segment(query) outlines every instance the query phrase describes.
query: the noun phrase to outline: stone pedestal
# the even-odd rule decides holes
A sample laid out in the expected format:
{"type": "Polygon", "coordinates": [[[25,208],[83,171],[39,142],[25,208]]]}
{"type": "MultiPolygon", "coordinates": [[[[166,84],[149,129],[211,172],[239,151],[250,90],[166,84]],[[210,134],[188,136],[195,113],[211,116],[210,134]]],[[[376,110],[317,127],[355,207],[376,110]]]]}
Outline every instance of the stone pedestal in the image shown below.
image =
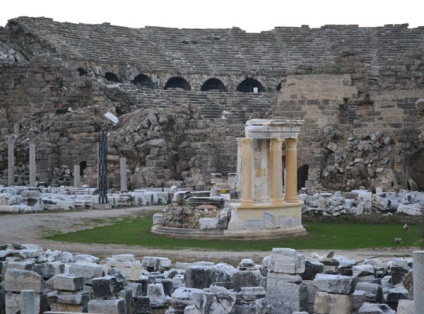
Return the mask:
{"type": "Polygon", "coordinates": [[[77,188],[81,187],[80,172],[80,165],[74,165],[74,170],[73,174],[74,180],[74,187],[77,188]]]}

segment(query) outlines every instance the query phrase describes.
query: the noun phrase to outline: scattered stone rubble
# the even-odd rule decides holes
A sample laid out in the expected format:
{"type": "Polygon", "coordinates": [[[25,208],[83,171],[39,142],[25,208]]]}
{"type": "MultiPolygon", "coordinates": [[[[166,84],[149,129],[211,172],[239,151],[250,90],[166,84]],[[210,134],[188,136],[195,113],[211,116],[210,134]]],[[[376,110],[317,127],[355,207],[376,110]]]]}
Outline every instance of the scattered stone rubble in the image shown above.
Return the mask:
{"type": "Polygon", "coordinates": [[[411,276],[413,267],[411,258],[396,258],[386,261],[375,258],[360,262],[330,253],[326,258],[316,254],[306,257],[295,250],[287,248],[276,248],[258,264],[251,259],[243,259],[237,267],[225,263],[199,262],[176,262],[173,266],[170,258],[147,256],[138,261],[132,254],[113,255],[101,261],[96,256],[53,250],[44,250],[37,245],[25,244],[0,245],[0,313],[13,314],[22,313],[26,298],[34,298],[35,313],[81,312],[96,313],[151,313],[155,309],[163,309],[165,314],[240,313],[277,314],[308,313],[360,314],[373,313],[411,313],[413,308],[411,276]]]}
{"type": "Polygon", "coordinates": [[[378,191],[375,193],[365,190],[353,190],[350,192],[326,192],[309,195],[303,190],[299,195],[299,199],[304,200],[303,214],[313,215],[315,214],[327,216],[354,215],[384,214],[389,215],[395,213],[409,215],[423,215],[424,193],[415,191],[386,192],[378,191]]]}

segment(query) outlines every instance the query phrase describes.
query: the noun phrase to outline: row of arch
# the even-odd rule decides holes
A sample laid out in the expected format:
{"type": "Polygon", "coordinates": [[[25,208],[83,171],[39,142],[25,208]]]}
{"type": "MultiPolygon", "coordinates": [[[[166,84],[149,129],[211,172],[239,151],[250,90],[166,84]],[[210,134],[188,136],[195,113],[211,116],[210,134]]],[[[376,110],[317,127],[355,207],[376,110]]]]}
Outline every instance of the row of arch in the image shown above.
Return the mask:
{"type": "MultiPolygon", "coordinates": [[[[238,85],[236,90],[240,92],[251,92],[255,93],[266,92],[264,87],[258,80],[251,78],[247,78],[238,85]]],[[[175,76],[177,77],[172,77],[165,83],[164,89],[173,89],[178,88],[189,91],[193,89],[192,88],[189,82],[183,78],[175,76]]],[[[210,78],[203,83],[201,87],[201,91],[205,91],[216,90],[222,92],[228,91],[227,88],[222,81],[216,78],[210,78]]],[[[131,81],[134,85],[146,88],[157,89],[158,87],[157,82],[153,82],[149,76],[143,74],[139,74],[131,81]]],[[[117,83],[121,82],[117,75],[111,72],[106,72],[105,75],[106,80],[117,83]]],[[[279,91],[281,88],[281,83],[276,87],[276,91],[279,91]]]]}

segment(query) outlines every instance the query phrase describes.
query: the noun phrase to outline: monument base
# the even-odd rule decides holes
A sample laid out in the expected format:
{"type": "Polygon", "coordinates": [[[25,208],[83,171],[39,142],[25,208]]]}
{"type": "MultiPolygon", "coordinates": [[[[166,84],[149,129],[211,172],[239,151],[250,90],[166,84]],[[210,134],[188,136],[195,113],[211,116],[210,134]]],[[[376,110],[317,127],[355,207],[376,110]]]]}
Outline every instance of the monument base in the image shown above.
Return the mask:
{"type": "Polygon", "coordinates": [[[230,203],[231,213],[231,217],[226,230],[208,229],[203,229],[175,228],[158,225],[152,226],[151,232],[155,234],[176,238],[187,239],[216,239],[239,240],[253,240],[274,239],[292,237],[306,235],[307,233],[301,222],[301,208],[304,202],[297,202],[295,203],[289,203],[274,205],[269,203],[255,204],[248,206],[241,206],[240,203],[230,203]]]}

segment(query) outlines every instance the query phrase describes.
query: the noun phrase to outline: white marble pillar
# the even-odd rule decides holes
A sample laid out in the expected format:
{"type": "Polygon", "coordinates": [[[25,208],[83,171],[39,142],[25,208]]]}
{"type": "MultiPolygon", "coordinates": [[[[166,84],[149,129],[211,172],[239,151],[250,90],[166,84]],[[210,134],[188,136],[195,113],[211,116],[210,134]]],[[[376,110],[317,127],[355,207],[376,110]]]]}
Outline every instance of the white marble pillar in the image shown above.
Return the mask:
{"type": "Polygon", "coordinates": [[[253,158],[253,149],[252,144],[253,140],[250,138],[241,138],[242,148],[242,169],[241,178],[241,206],[249,206],[253,205],[253,158]]]}
{"type": "Polygon", "coordinates": [[[81,187],[80,170],[80,165],[74,165],[74,170],[73,174],[74,180],[74,187],[77,188],[81,187]]]}
{"type": "Polygon", "coordinates": [[[421,314],[424,308],[424,251],[413,251],[413,280],[414,302],[414,314],[421,314]]]}
{"type": "Polygon", "coordinates": [[[286,146],[286,190],[285,201],[289,203],[294,203],[298,201],[297,188],[297,139],[293,138],[288,138],[285,140],[286,146]]]}
{"type": "Polygon", "coordinates": [[[120,159],[120,191],[123,192],[128,192],[127,181],[127,169],[126,158],[122,157],[120,159]]]}
{"type": "Polygon", "coordinates": [[[36,185],[36,147],[34,142],[30,140],[29,147],[29,184],[31,187],[35,187],[36,185]]]}
{"type": "Polygon", "coordinates": [[[15,140],[13,136],[9,136],[8,141],[8,186],[10,186],[14,185],[14,177],[15,159],[14,151],[15,147],[15,140]]]}

